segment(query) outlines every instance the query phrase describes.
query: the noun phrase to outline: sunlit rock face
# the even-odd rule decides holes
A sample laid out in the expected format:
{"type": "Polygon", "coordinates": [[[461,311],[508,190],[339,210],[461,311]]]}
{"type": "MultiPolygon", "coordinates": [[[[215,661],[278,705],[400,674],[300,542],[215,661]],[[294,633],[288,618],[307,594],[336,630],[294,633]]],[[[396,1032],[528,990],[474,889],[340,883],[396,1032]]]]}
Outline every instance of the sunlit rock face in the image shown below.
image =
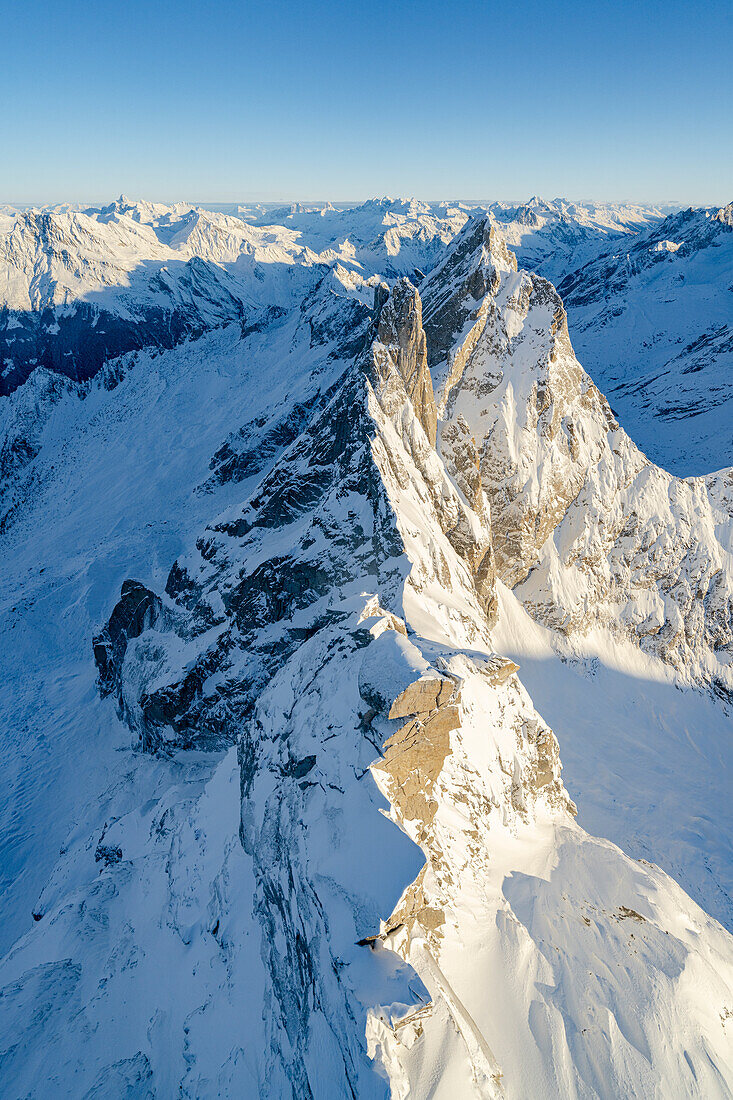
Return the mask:
{"type": "Polygon", "coordinates": [[[476,494],[479,480],[490,505],[493,545],[498,576],[512,588],[532,615],[554,629],[571,634],[601,624],[633,638],[678,667],[731,687],[729,668],[733,582],[730,559],[731,511],[703,479],[678,480],[648,461],[618,425],[606,401],[576,359],[569,341],[565,309],[555,289],[541,277],[516,270],[490,242],[495,230],[487,223],[482,237],[477,229],[466,230],[454,247],[455,260],[448,259],[427,279],[423,292],[427,330],[434,324],[442,344],[431,351],[432,370],[445,420],[441,425],[444,457],[467,492],[476,494]],[[451,270],[452,303],[448,312],[444,274],[451,270]]]}
{"type": "Polygon", "coordinates": [[[437,416],[432,383],[427,362],[427,345],[422,323],[422,306],[419,294],[406,278],[399,281],[379,312],[377,324],[377,341],[386,348],[394,363],[405,391],[432,446],[436,443],[437,416]]]}

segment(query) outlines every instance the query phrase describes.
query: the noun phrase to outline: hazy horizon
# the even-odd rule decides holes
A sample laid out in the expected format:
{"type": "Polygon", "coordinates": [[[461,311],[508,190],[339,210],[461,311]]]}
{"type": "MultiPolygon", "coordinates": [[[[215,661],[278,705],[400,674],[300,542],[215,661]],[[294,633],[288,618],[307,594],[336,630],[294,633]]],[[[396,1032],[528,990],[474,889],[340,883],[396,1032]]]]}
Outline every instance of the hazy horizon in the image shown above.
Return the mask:
{"type": "Polygon", "coordinates": [[[122,198],[132,203],[146,202],[167,206],[179,204],[208,208],[240,205],[244,206],[261,205],[269,207],[297,204],[317,206],[330,204],[337,208],[349,208],[384,199],[396,202],[418,201],[431,205],[446,203],[464,204],[469,206],[499,203],[510,205],[524,205],[535,199],[547,202],[561,201],[580,205],[595,204],[602,205],[609,204],[683,208],[687,206],[704,208],[725,206],[733,200],[733,182],[729,196],[702,200],[652,197],[640,198],[636,197],[578,196],[570,194],[543,194],[530,191],[523,195],[503,196],[484,195],[480,197],[447,195],[427,196],[420,194],[402,194],[372,193],[359,197],[307,196],[286,194],[273,197],[259,194],[220,198],[196,198],[163,196],[120,192],[110,197],[105,195],[40,199],[13,199],[0,196],[0,205],[20,209],[63,207],[93,207],[108,206],[122,198]]]}

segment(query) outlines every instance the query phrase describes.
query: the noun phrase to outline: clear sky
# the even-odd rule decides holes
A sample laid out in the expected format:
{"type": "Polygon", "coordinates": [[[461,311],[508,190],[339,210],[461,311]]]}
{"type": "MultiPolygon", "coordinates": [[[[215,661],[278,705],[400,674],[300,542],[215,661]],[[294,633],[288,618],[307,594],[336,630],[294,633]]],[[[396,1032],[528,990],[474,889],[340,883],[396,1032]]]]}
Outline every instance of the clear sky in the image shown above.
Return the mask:
{"type": "Polygon", "coordinates": [[[427,198],[526,198],[530,196],[723,203],[733,200],[733,0],[526,0],[477,2],[429,0],[253,0],[95,0],[0,0],[0,202],[105,201],[123,192],[136,198],[221,202],[252,199],[357,199],[386,194],[427,198]]]}

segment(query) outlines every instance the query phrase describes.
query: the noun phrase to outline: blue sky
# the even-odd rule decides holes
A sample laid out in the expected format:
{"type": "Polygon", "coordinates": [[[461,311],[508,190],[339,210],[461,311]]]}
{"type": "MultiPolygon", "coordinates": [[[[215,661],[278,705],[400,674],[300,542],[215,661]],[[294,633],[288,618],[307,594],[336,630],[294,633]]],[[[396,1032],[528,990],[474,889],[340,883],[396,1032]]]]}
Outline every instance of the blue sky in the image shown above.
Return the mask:
{"type": "Polygon", "coordinates": [[[222,202],[246,199],[360,199],[379,194],[477,198],[567,197],[721,203],[733,200],[733,0],[668,0],[465,2],[351,0],[272,1],[139,0],[41,3],[0,0],[3,47],[0,69],[0,201],[102,200],[124,193],[154,199],[222,202]]]}

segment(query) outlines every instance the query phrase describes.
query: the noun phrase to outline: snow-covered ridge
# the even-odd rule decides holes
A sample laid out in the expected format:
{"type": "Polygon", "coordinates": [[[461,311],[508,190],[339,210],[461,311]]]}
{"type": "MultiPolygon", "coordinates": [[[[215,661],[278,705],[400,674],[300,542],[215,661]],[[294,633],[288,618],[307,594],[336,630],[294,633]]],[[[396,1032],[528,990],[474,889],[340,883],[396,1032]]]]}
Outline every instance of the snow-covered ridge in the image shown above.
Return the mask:
{"type": "MultiPolygon", "coordinates": [[[[249,354],[263,356],[268,343],[292,350],[260,378],[260,415],[246,414],[197,499],[212,510],[203,527],[188,534],[163,585],[129,579],[94,646],[100,689],[144,750],[135,767],[136,799],[124,785],[107,798],[103,829],[78,829],[36,907],[40,924],[14,947],[0,968],[9,1035],[4,1078],[22,1095],[49,1080],[65,1092],[178,1091],[190,1096],[416,1096],[643,1095],[684,1085],[690,1096],[726,1096],[733,1086],[726,1027],[733,996],[732,939],[661,871],[585,834],[560,776],[558,741],[531,703],[515,663],[494,653],[490,631],[502,623],[496,570],[508,570],[502,511],[479,455],[473,458],[456,407],[481,363],[486,381],[500,367],[514,384],[519,415],[523,369],[562,421],[592,442],[603,401],[580,384],[554,288],[538,277],[520,273],[493,225],[481,221],[468,228],[425,285],[425,303],[407,279],[376,291],[373,310],[325,279],[305,308],[247,338],[249,354]],[[27,1030],[27,1006],[40,998],[50,1007],[43,1030],[27,1030]],[[161,989],[172,967],[176,992],[161,1014],[161,989]],[[297,403],[277,387],[292,383],[293,355],[299,364],[297,403]]],[[[539,420],[518,436],[524,447],[536,435],[535,480],[542,485],[563,453],[539,420]]],[[[476,412],[507,407],[488,387],[474,394],[476,412]]],[[[134,367],[115,393],[134,384],[134,367]]]]}

